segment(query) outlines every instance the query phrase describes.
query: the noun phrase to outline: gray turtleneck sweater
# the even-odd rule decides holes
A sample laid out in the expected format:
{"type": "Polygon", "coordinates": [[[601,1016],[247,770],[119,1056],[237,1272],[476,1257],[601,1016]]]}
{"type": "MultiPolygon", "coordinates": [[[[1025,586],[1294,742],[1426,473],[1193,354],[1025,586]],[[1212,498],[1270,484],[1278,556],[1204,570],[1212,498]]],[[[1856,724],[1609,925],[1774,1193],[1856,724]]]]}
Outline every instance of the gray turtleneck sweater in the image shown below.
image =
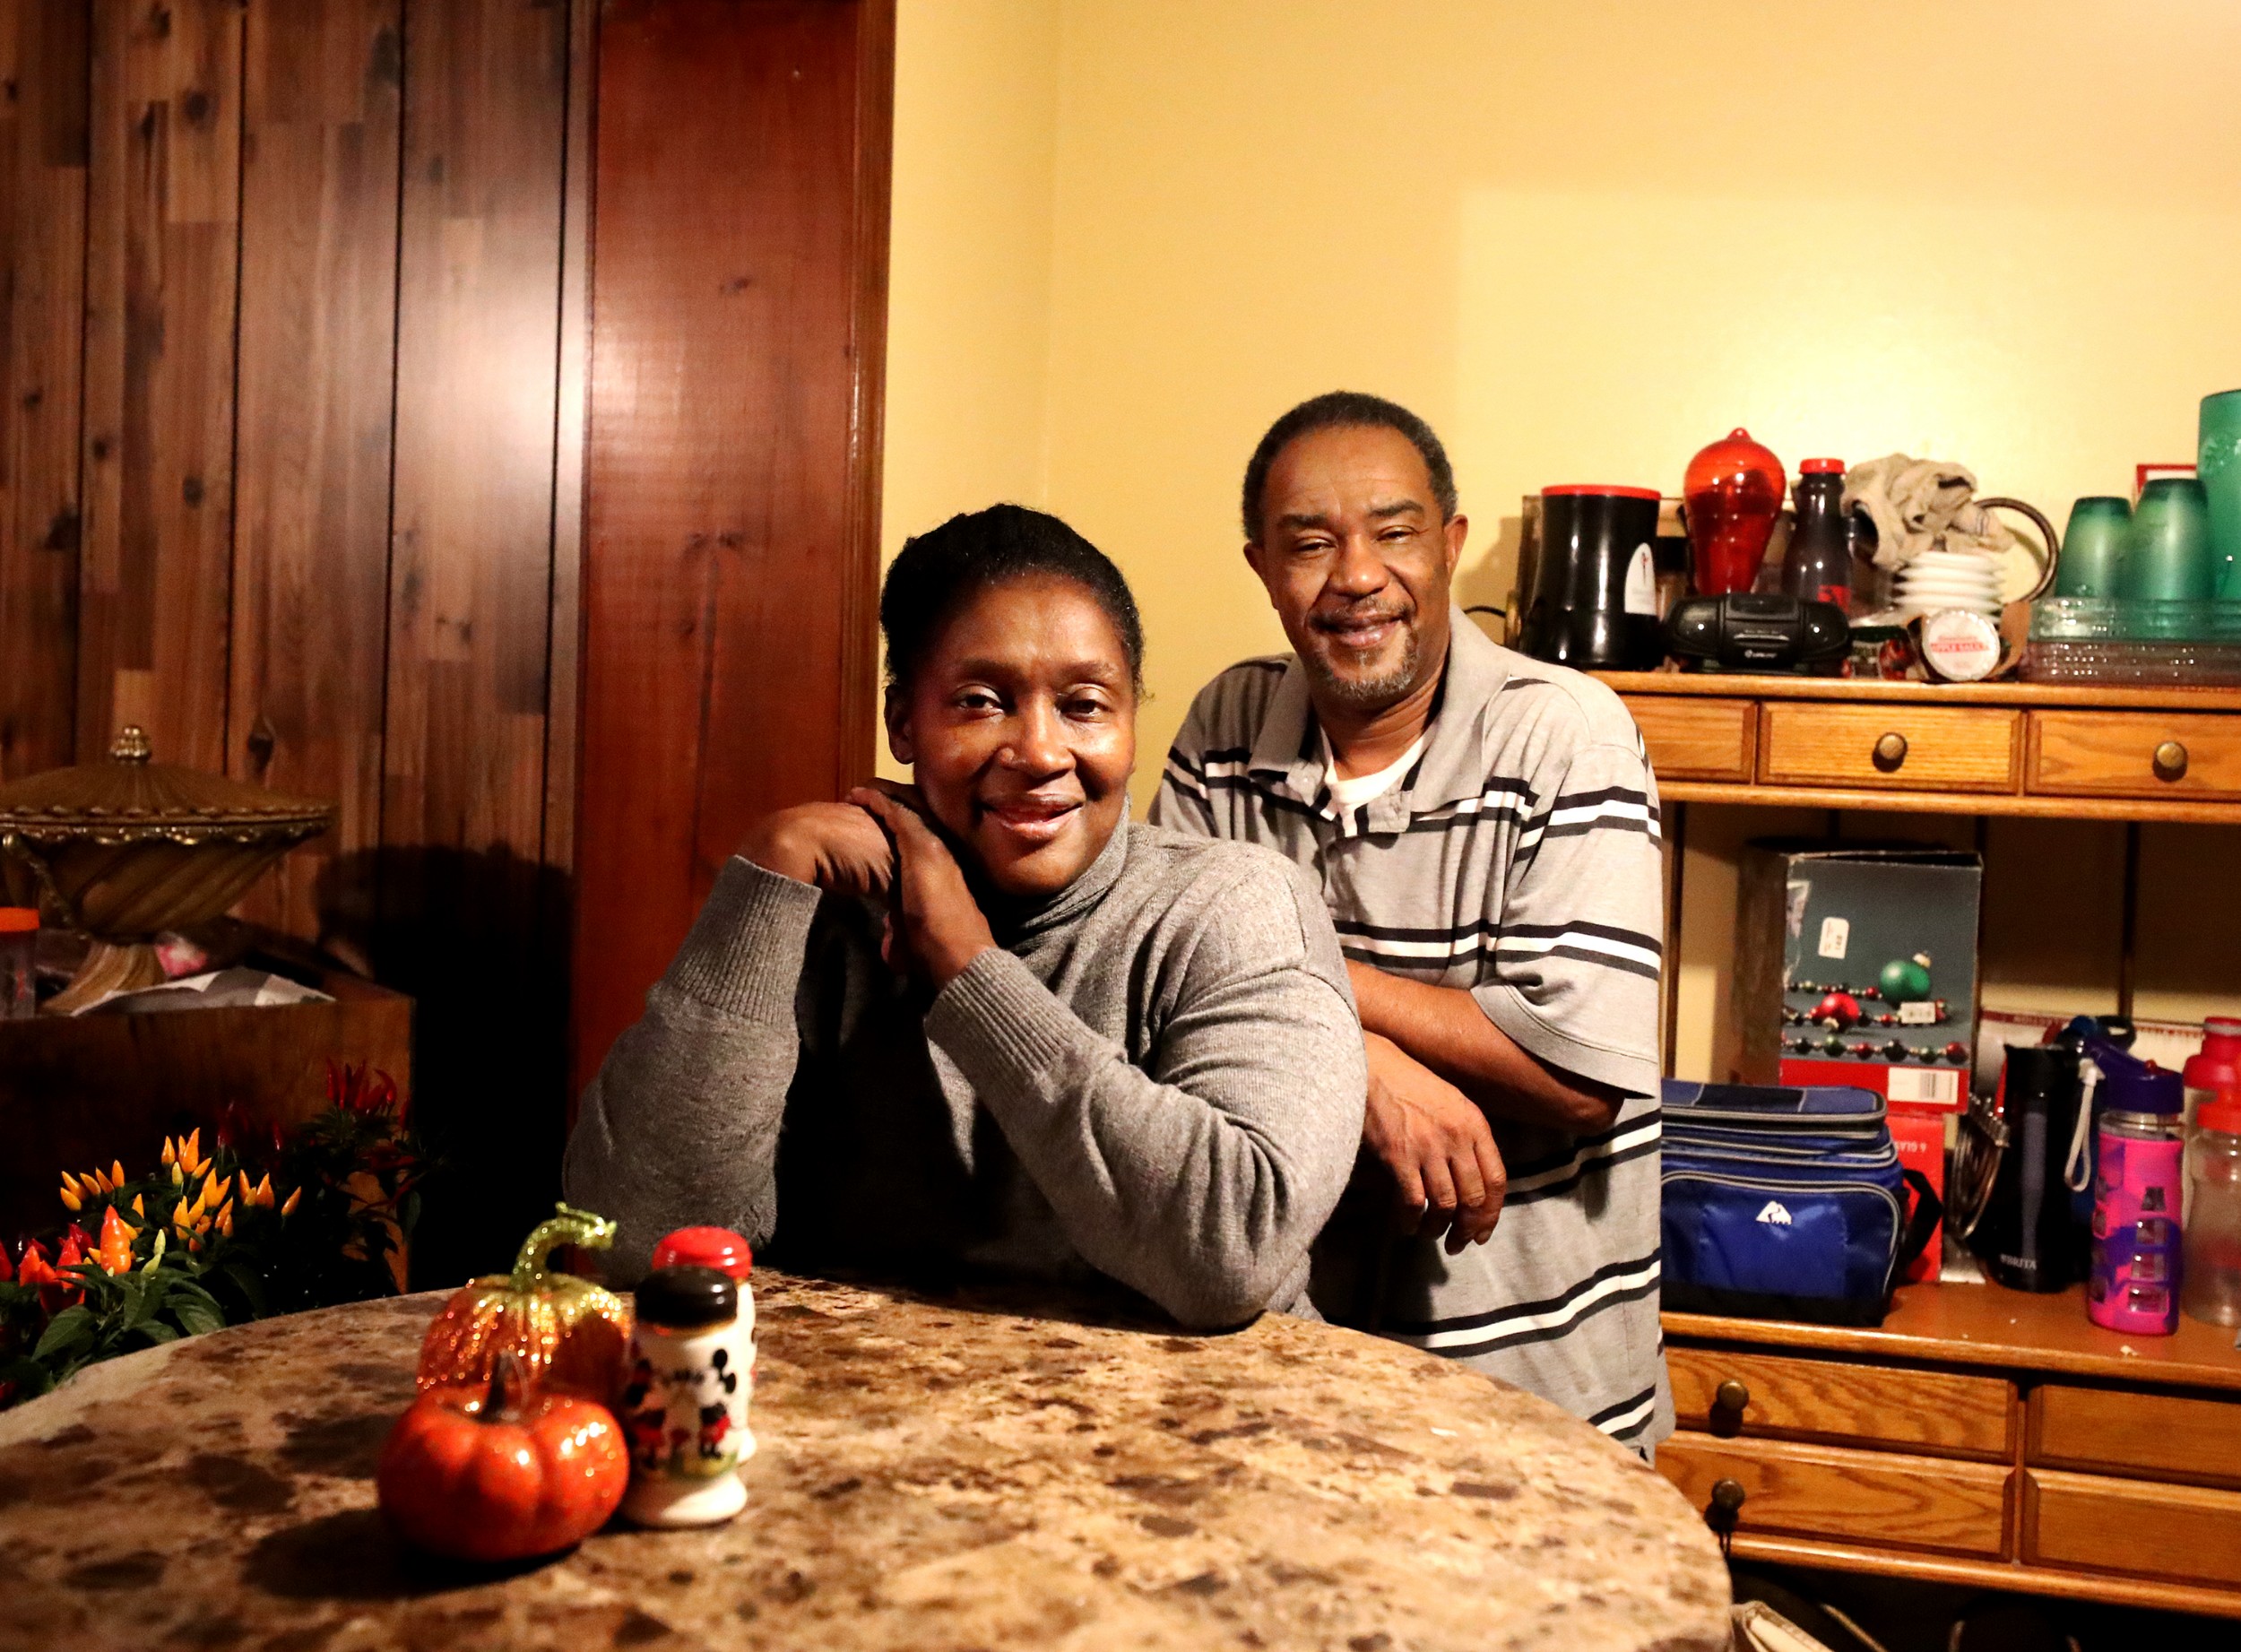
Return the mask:
{"type": "Polygon", "coordinates": [[[1085,1283],[1102,1274],[1143,1293],[1189,1327],[1232,1326],[1267,1308],[1307,1311],[1308,1248],[1346,1184],[1363,1129],[1365,1056],[1326,904],[1292,864],[1265,849],[1126,824],[1075,884],[1036,909],[991,918],[997,942],[930,1000],[879,960],[880,911],[732,859],[723,869],[681,950],[588,1090],[565,1160],[567,1198],[619,1220],[618,1273],[636,1277],[662,1233],[704,1222],[735,1228],[784,1266],[910,1276],[965,1272],[1085,1283]]]}

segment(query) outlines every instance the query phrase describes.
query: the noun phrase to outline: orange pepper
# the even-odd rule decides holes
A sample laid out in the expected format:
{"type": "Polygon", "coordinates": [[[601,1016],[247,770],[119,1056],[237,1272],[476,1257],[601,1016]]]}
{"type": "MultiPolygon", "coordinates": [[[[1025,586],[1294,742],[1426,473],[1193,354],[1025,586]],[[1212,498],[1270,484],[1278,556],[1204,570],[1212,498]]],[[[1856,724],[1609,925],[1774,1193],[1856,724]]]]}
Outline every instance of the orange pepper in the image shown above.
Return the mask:
{"type": "Polygon", "coordinates": [[[133,1242],[137,1231],[123,1222],[114,1206],[105,1210],[100,1242],[91,1259],[106,1272],[114,1275],[130,1271],[133,1260],[133,1242]]]}

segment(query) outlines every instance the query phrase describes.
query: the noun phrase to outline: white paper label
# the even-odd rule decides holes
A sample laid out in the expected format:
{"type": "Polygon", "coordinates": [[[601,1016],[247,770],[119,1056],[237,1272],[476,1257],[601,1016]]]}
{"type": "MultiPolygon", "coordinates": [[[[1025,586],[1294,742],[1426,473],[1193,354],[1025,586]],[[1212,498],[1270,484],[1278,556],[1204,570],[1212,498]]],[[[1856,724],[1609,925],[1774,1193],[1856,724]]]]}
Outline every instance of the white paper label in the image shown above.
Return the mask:
{"type": "Polygon", "coordinates": [[[1926,999],[1899,1004],[1897,1008],[1897,1019],[1900,1025],[1935,1025],[1939,1019],[1935,1004],[1926,999]]]}
{"type": "Polygon", "coordinates": [[[1657,611],[1655,567],[1650,546],[1646,542],[1639,545],[1630,559],[1623,589],[1623,610],[1627,614],[1656,617],[1657,611]]]}
{"type": "Polygon", "coordinates": [[[1960,1074],[1957,1069],[1893,1067],[1888,1072],[1888,1100],[1897,1102],[1953,1106],[1959,1105],[1960,1074]]]}
{"type": "Polygon", "coordinates": [[[1818,955],[1826,958],[1839,960],[1846,958],[1848,947],[1849,924],[1847,920],[1838,916],[1826,916],[1821,928],[1818,947],[1818,955]]]}

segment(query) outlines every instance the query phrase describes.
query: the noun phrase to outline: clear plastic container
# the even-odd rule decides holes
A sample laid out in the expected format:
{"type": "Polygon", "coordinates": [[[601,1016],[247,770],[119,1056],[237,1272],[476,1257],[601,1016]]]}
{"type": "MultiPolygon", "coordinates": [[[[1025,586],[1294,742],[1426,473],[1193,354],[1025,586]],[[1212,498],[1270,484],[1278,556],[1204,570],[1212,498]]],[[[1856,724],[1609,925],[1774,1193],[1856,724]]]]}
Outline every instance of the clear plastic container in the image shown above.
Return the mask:
{"type": "Polygon", "coordinates": [[[0,906],[0,1020],[29,1018],[36,1013],[34,959],[39,933],[39,917],[36,909],[0,906]]]}
{"type": "Polygon", "coordinates": [[[2219,1326],[2241,1326],[2241,1086],[2227,1086],[2217,1092],[2218,1099],[2202,1105],[2189,1146],[2190,1182],[2184,1239],[2181,1304],[2188,1317],[2219,1326]]]}
{"type": "Polygon", "coordinates": [[[2202,687],[2241,685],[2241,602],[2086,598],[2047,598],[2034,603],[2021,674],[2028,681],[2097,682],[2202,687]]]}

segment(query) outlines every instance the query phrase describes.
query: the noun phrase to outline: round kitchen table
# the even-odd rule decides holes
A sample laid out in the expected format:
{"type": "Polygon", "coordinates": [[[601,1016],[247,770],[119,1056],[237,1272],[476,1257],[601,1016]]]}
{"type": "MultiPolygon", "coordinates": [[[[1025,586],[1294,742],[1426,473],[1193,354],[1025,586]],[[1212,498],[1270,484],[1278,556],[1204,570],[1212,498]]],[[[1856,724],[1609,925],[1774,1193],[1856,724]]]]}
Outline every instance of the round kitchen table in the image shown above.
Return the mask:
{"type": "Polygon", "coordinates": [[[611,1527],[557,1559],[492,1574],[432,1561],[396,1546],[376,1509],[373,1472],[387,1427],[411,1398],[416,1351],[440,1295],[389,1300],[235,1328],[115,1361],[0,1418],[0,1647],[188,1647],[314,1652],[394,1648],[1112,1648],[1708,1649],[1727,1646],[1728,1586],[1715,1541],[1679,1494],[1634,1457],[1552,1405],[1423,1353],[1341,1329],[1272,1314],[1235,1334],[1199,1336],[1112,1320],[1085,1323],[1057,1299],[984,1293],[929,1297],[764,1273],[756,1276],[758,1354],[747,1511],[729,1526],[677,1533],[611,1527]]]}

